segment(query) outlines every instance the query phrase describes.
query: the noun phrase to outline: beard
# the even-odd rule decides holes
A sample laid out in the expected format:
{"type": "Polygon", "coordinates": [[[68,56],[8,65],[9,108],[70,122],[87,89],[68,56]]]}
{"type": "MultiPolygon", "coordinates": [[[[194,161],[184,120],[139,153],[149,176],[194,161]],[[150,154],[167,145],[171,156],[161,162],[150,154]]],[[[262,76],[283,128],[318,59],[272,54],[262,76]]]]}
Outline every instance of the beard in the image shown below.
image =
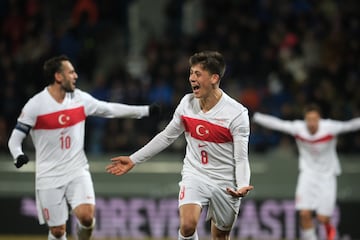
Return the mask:
{"type": "Polygon", "coordinates": [[[62,86],[62,89],[66,92],[74,92],[75,87],[72,85],[70,81],[66,81],[62,86]]]}

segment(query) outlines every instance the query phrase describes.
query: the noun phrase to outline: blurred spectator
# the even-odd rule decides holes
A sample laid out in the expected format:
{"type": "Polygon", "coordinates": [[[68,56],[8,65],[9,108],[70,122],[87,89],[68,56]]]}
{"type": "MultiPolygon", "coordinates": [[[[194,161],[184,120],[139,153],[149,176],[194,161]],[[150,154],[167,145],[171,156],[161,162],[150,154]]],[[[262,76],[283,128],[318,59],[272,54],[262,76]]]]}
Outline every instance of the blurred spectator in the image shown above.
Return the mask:
{"type": "MultiPolygon", "coordinates": [[[[78,83],[101,99],[134,104],[146,104],[153,101],[161,102],[165,107],[162,119],[118,121],[89,121],[87,147],[94,153],[124,149],[137,149],[151,137],[165,122],[169,121],[180,97],[189,90],[187,57],[197,51],[208,49],[224,53],[228,68],[221,86],[247,106],[250,111],[258,110],[286,119],[302,118],[302,108],[306,103],[316,101],[324,111],[325,117],[341,120],[346,120],[360,115],[359,75],[360,51],[360,20],[357,0],[348,0],[344,3],[334,0],[315,1],[297,0],[275,1],[267,0],[245,1],[219,0],[208,1],[198,0],[165,0],[162,8],[165,21],[163,35],[150,34],[140,56],[146,64],[145,72],[132,77],[126,54],[131,47],[127,35],[129,7],[135,0],[116,1],[112,0],[43,1],[35,0],[0,0],[0,83],[2,87],[0,97],[1,115],[6,123],[1,124],[1,134],[6,135],[20,111],[19,107],[30,95],[46,86],[39,73],[44,60],[52,55],[62,53],[68,54],[76,64],[79,72],[78,83]]],[[[294,144],[285,136],[253,127],[249,146],[254,151],[263,151],[284,144],[294,144]]],[[[339,152],[360,152],[360,133],[354,133],[349,136],[339,138],[339,152]]],[[[151,34],[153,29],[146,29],[151,34]]]]}
{"type": "Polygon", "coordinates": [[[99,13],[98,12],[98,8],[96,4],[93,0],[77,0],[72,10],[72,21],[75,27],[85,23],[85,24],[94,25],[98,22],[98,17],[99,13]]]}
{"type": "MultiPolygon", "coordinates": [[[[105,133],[106,125],[109,119],[98,117],[89,117],[87,124],[87,128],[89,131],[88,143],[89,149],[90,154],[98,154],[103,153],[104,149],[103,144],[105,133]]],[[[110,90],[107,81],[106,77],[102,73],[98,73],[95,77],[93,86],[90,92],[91,95],[96,98],[103,101],[109,101],[110,97],[110,90]]]]}

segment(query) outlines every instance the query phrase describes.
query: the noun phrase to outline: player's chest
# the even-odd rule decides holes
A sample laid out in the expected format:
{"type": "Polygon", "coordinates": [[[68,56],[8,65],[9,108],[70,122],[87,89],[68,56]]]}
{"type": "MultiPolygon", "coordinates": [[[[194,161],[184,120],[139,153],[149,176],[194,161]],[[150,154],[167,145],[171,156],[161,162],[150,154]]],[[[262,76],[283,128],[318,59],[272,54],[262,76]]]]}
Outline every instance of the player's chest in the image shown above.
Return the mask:
{"type": "Polygon", "coordinates": [[[225,117],[220,118],[215,116],[205,117],[190,115],[182,115],[181,118],[183,124],[186,132],[192,137],[199,140],[212,142],[219,143],[231,142],[233,138],[230,129],[229,130],[230,119],[225,117]]]}
{"type": "Polygon", "coordinates": [[[43,107],[37,116],[35,124],[34,129],[59,129],[64,128],[75,125],[80,122],[84,121],[86,117],[85,112],[84,105],[77,103],[70,103],[66,104],[57,106],[53,106],[53,108],[49,108],[49,106],[43,107]]]}
{"type": "Polygon", "coordinates": [[[332,146],[335,139],[333,135],[330,134],[325,132],[323,132],[313,135],[297,135],[296,138],[297,142],[301,145],[300,146],[313,154],[316,154],[325,152],[332,146]]]}

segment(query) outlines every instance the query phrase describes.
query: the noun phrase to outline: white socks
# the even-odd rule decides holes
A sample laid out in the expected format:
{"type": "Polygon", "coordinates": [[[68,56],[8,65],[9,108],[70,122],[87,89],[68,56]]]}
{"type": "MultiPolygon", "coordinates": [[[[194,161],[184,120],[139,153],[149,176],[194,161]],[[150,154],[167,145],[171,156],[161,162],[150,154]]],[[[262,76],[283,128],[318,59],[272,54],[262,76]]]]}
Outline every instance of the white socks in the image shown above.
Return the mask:
{"type": "Polygon", "coordinates": [[[178,240],[196,240],[200,239],[198,237],[197,231],[195,231],[193,235],[188,237],[181,236],[183,235],[179,232],[181,231],[179,229],[178,236],[178,240]]]}
{"type": "Polygon", "coordinates": [[[302,235],[301,238],[303,240],[317,240],[316,234],[315,232],[315,228],[309,228],[311,229],[301,230],[302,235]]]}
{"type": "Polygon", "coordinates": [[[51,231],[49,231],[48,238],[48,240],[67,240],[66,235],[66,231],[63,236],[59,238],[56,238],[56,237],[52,235],[51,231]]]}
{"type": "Polygon", "coordinates": [[[79,221],[78,224],[78,230],[77,232],[78,240],[89,240],[92,234],[93,228],[94,230],[95,222],[96,222],[95,218],[94,218],[91,226],[87,227],[83,226],[79,221]]]}

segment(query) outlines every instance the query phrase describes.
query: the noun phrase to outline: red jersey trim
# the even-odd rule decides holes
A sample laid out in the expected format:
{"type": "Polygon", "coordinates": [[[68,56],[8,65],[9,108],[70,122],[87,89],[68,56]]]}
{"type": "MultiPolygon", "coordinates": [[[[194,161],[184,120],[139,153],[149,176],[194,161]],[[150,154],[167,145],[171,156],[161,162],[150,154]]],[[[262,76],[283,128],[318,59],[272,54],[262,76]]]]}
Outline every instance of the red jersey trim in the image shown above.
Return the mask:
{"type": "Polygon", "coordinates": [[[190,133],[191,137],[192,137],[199,140],[216,143],[221,143],[232,142],[233,140],[231,133],[229,129],[209,122],[208,121],[182,116],[182,120],[185,128],[185,131],[190,133]]]}
{"type": "Polygon", "coordinates": [[[86,116],[85,113],[84,106],[79,107],[71,109],[64,110],[43,115],[39,115],[36,120],[35,127],[34,125],[33,129],[55,129],[64,128],[75,125],[76,124],[80,122],[85,120],[86,116]]]}
{"type": "Polygon", "coordinates": [[[322,143],[330,141],[335,137],[332,135],[327,135],[321,138],[312,140],[308,139],[306,139],[298,135],[295,135],[295,138],[301,141],[313,144],[316,143],[322,143]]]}

